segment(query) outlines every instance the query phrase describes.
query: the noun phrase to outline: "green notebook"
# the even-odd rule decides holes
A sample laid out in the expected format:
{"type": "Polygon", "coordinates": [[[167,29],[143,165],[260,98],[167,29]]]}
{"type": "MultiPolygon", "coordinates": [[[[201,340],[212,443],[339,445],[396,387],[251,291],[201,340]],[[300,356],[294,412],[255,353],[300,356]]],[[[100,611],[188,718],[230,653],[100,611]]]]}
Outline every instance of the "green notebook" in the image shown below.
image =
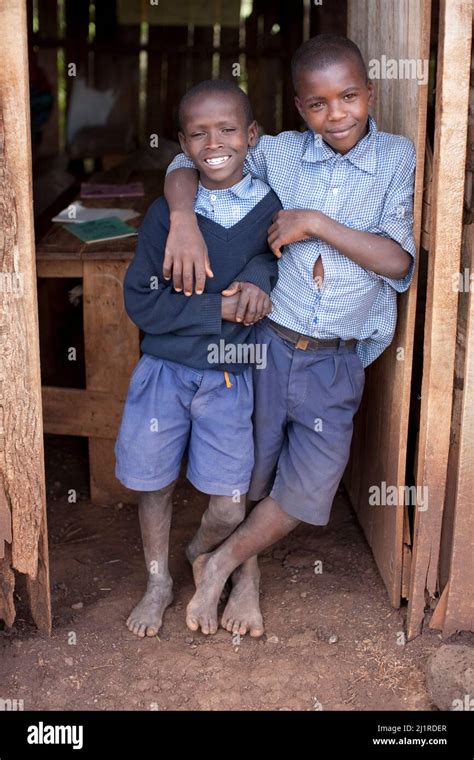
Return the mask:
{"type": "Polygon", "coordinates": [[[60,225],[70,233],[74,235],[87,244],[127,237],[138,234],[138,230],[130,225],[115,217],[110,217],[87,222],[72,224],[60,225]]]}

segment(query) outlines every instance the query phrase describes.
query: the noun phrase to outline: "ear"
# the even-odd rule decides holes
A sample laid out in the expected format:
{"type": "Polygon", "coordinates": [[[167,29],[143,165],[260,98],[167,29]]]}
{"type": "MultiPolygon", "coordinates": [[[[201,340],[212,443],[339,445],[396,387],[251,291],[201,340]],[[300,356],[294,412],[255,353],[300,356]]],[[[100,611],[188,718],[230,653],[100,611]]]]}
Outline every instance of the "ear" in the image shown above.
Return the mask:
{"type": "Polygon", "coordinates": [[[253,147],[257,143],[258,137],[258,126],[255,120],[248,126],[248,146],[253,147]]]}
{"type": "Polygon", "coordinates": [[[375,98],[375,89],[374,84],[372,80],[369,80],[368,85],[367,83],[368,99],[368,106],[372,106],[374,102],[375,98]]]}
{"type": "Polygon", "coordinates": [[[186,144],[186,138],[183,132],[178,132],[178,136],[181,148],[187,157],[189,157],[186,144]]]}
{"type": "Polygon", "coordinates": [[[298,96],[296,95],[294,99],[295,105],[302,119],[306,122],[306,120],[303,107],[301,102],[298,96]]]}

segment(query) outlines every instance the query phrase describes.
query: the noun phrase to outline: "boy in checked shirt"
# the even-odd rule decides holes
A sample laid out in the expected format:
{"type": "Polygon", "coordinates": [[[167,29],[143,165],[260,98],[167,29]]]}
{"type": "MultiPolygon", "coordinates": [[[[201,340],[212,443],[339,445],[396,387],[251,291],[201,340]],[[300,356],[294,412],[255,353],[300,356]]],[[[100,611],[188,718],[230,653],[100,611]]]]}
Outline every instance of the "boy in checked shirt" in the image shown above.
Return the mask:
{"type": "MultiPolygon", "coordinates": [[[[359,407],[364,387],[364,369],[388,347],[396,329],[396,294],[408,288],[414,272],[413,205],[415,153],[412,143],[405,137],[379,132],[369,112],[374,90],[358,47],[349,38],[323,34],[304,43],[293,56],[292,67],[296,107],[309,128],[304,132],[288,131],[275,136],[263,136],[249,152],[245,166],[253,175],[269,183],[282,202],[283,210],[276,213],[268,232],[268,243],[279,260],[279,280],[272,293],[272,314],[257,327],[257,339],[268,344],[267,369],[254,374],[255,390],[254,433],[256,458],[248,498],[260,501],[240,527],[215,552],[198,557],[193,566],[198,589],[187,609],[187,627],[209,633],[217,631],[217,605],[223,585],[233,569],[288,534],[302,521],[321,526],[328,523],[333,499],[348,460],[353,429],[353,417],[359,407]]],[[[164,191],[173,214],[163,276],[173,276],[174,286],[190,294],[195,276],[197,293],[212,272],[191,210],[196,181],[191,162],[179,155],[170,165],[164,191]]],[[[228,631],[243,633],[256,596],[249,593],[231,617],[225,615],[221,623],[228,631]]]]}

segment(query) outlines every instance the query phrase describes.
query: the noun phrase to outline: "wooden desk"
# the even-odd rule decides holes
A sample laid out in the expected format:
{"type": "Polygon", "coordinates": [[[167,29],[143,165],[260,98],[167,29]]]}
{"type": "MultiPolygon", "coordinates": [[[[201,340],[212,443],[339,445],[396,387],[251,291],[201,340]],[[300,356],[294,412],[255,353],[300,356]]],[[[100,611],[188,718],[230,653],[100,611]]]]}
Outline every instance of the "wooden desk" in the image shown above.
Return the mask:
{"type": "MultiPolygon", "coordinates": [[[[88,436],[91,501],[99,503],[136,502],[136,494],[122,486],[114,475],[115,462],[114,447],[131,372],[139,358],[139,331],[126,314],[123,303],[123,281],[126,270],[134,254],[137,238],[126,238],[104,243],[85,244],[54,222],[46,235],[39,241],[36,251],[37,277],[68,277],[83,278],[83,309],[86,379],[86,389],[42,386],[44,432],[62,435],[88,436]]],[[[164,172],[131,174],[127,181],[143,181],[146,195],[142,198],[91,200],[82,201],[86,206],[132,208],[140,212],[140,216],[130,221],[131,225],[139,227],[151,202],[162,193],[164,172]]]]}

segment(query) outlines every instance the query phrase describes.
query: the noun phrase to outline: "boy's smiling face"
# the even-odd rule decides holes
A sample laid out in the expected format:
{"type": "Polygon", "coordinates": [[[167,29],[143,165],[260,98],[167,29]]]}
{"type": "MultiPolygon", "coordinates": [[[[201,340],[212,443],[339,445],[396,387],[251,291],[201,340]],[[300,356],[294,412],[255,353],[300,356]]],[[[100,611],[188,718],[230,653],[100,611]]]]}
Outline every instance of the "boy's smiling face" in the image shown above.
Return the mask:
{"type": "Polygon", "coordinates": [[[368,110],[373,100],[373,83],[366,81],[356,63],[349,58],[345,61],[329,65],[321,69],[313,69],[303,68],[297,75],[297,95],[295,99],[296,107],[310,129],[317,133],[337,152],[344,154],[351,150],[367,131],[368,110]]]}
{"type": "Polygon", "coordinates": [[[202,185],[209,189],[222,189],[230,187],[240,181],[243,176],[243,166],[249,145],[255,145],[257,138],[257,126],[254,120],[249,126],[242,104],[238,97],[231,93],[209,92],[192,98],[185,106],[182,128],[179,137],[182,150],[194,163],[199,172],[202,185]]]}

